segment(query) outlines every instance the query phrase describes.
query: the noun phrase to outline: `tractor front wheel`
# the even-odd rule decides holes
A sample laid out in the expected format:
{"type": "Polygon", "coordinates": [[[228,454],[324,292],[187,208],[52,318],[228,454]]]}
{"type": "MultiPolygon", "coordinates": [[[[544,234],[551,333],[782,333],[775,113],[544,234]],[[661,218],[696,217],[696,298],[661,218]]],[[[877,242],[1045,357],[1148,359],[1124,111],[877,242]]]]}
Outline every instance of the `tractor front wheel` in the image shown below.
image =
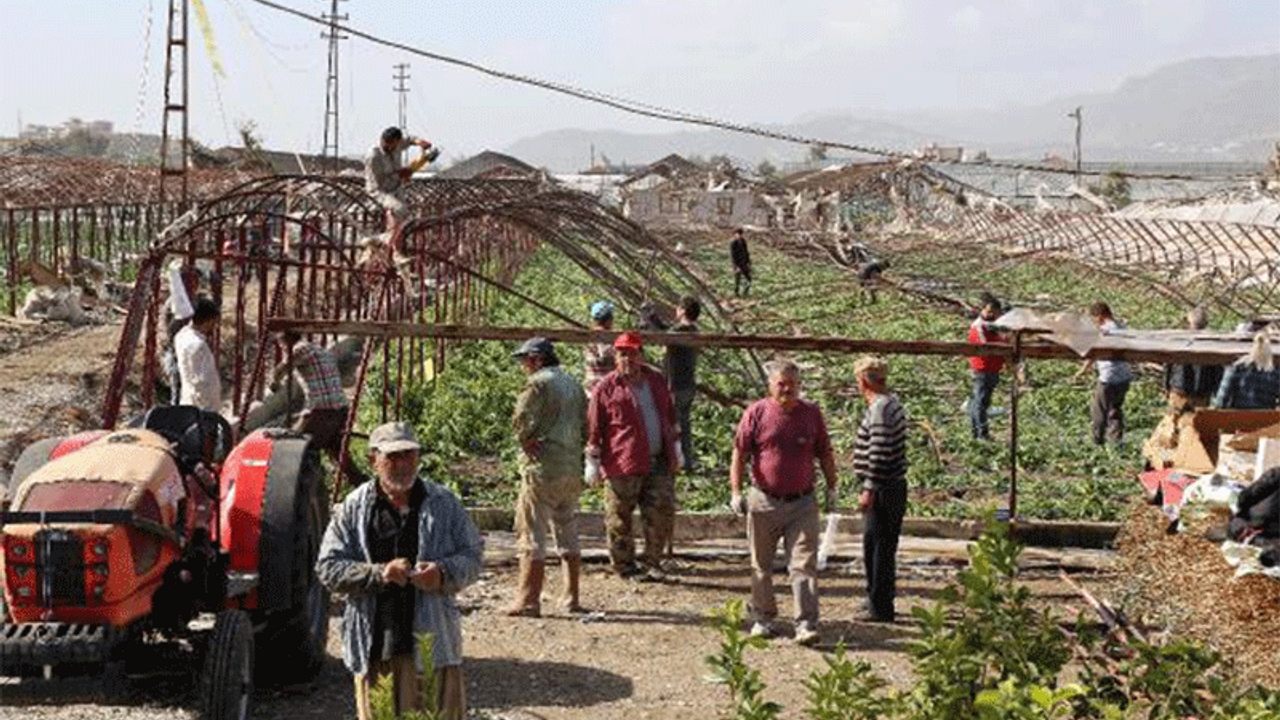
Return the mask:
{"type": "Polygon", "coordinates": [[[254,684],[254,630],[248,614],[241,610],[229,609],[218,613],[208,646],[201,677],[200,690],[201,719],[206,720],[246,720],[250,717],[254,684]]]}

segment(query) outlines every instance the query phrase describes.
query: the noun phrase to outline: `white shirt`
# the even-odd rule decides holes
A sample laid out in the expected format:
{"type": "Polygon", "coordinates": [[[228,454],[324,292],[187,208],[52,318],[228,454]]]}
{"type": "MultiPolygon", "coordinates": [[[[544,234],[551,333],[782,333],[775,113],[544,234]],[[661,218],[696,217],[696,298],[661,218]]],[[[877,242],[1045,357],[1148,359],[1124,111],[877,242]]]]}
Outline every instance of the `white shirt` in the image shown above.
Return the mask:
{"type": "Polygon", "coordinates": [[[187,324],[174,337],[174,347],[181,383],[180,404],[191,405],[220,413],[221,403],[220,378],[214,356],[206,339],[192,324],[187,324]]]}

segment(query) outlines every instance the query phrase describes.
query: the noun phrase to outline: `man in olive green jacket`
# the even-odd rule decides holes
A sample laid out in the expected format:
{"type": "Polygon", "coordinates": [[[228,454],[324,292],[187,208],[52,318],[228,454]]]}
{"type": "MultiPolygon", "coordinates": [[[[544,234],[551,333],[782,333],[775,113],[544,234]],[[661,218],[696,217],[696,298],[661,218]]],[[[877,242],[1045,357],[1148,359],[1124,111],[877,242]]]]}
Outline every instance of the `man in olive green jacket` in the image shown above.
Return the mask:
{"type": "Polygon", "coordinates": [[[587,401],[580,383],[562,370],[551,341],[543,338],[530,338],[514,353],[527,377],[526,385],[517,400],[513,418],[514,433],[522,449],[521,488],[515,512],[520,568],[518,596],[506,614],[514,616],[538,617],[544,576],[548,525],[552,529],[565,569],[566,584],[565,605],[568,612],[582,612],[579,591],[581,558],[576,519],[582,484],[583,454],[587,401]]]}

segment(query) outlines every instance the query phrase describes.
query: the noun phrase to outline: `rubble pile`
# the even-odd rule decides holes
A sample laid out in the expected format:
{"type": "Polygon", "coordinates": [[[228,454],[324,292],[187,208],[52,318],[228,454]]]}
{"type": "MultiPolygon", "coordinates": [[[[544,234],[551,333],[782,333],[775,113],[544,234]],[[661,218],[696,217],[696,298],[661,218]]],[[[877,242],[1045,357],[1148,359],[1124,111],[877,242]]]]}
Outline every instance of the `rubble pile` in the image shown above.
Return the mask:
{"type": "Polygon", "coordinates": [[[1280,582],[1259,573],[1237,576],[1216,543],[1207,541],[1195,526],[1170,534],[1165,516],[1149,507],[1138,506],[1131,513],[1118,540],[1118,568],[1123,579],[1127,610],[1132,617],[1141,616],[1144,623],[1160,626],[1183,637],[1191,637],[1213,646],[1233,663],[1245,679],[1273,688],[1280,687],[1280,600],[1280,582]]]}

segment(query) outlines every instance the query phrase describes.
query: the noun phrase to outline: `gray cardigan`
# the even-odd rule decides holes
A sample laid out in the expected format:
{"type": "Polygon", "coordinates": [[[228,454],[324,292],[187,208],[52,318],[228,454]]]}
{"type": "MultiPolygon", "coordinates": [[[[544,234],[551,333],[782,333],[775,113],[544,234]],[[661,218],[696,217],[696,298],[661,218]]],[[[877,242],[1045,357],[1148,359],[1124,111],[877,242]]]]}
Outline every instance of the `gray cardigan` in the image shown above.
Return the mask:
{"type": "MultiPolygon", "coordinates": [[[[419,512],[418,559],[440,564],[443,578],[441,592],[415,592],[414,633],[428,632],[434,635],[434,663],[436,667],[456,666],[462,663],[461,616],[453,596],[478,578],[482,557],[482,540],[460,501],[447,488],[423,479],[426,494],[419,512]]],[[[367,675],[377,594],[382,587],[380,579],[382,565],[371,560],[369,529],[376,494],[377,480],[373,478],[350,493],[336,511],[325,533],[316,566],[320,581],[334,593],[345,595],[347,600],[343,620],[343,653],[346,666],[354,675],[367,675]]]]}

